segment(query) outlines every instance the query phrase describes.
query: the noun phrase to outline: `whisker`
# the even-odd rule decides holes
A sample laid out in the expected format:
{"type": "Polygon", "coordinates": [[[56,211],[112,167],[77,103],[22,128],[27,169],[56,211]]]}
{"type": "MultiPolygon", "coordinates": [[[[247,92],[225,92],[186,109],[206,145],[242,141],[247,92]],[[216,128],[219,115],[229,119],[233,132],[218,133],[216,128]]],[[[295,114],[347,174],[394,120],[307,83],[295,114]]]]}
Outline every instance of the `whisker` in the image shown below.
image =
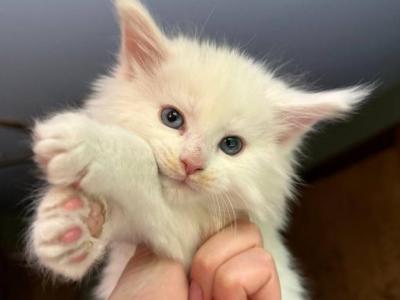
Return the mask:
{"type": "Polygon", "coordinates": [[[229,194],[225,192],[222,194],[224,200],[227,205],[228,210],[229,214],[229,218],[233,217],[232,218],[232,220],[229,220],[231,225],[229,225],[233,227],[235,234],[237,231],[237,217],[236,212],[233,205],[232,201],[229,194]],[[232,215],[231,214],[232,212],[232,215]]]}
{"type": "Polygon", "coordinates": [[[235,194],[235,198],[237,198],[239,200],[241,205],[243,205],[246,211],[249,211],[248,203],[249,202],[245,200],[243,195],[240,193],[236,192],[235,194]]]}
{"type": "MultiPolygon", "coordinates": [[[[214,194],[210,194],[211,200],[211,204],[210,202],[211,208],[211,212],[213,216],[213,224],[216,228],[218,226],[217,221],[218,223],[218,212],[216,200],[214,194]]],[[[214,226],[213,229],[214,231],[214,226]]]]}
{"type": "Polygon", "coordinates": [[[218,3],[218,1],[216,1],[213,7],[203,23],[202,27],[201,28],[199,33],[199,37],[203,37],[202,36],[204,33],[204,31],[206,27],[214,13],[217,7],[218,3]]]}
{"type": "Polygon", "coordinates": [[[229,209],[225,209],[227,208],[227,205],[224,197],[222,193],[222,197],[219,199],[223,200],[221,202],[221,206],[223,209],[223,219],[221,221],[221,227],[225,226],[227,222],[227,221],[230,217],[230,214],[229,209]]]}
{"type": "Polygon", "coordinates": [[[211,230],[214,231],[214,228],[217,228],[218,224],[216,223],[218,219],[215,215],[215,199],[213,194],[210,194],[210,195],[207,202],[207,209],[212,215],[212,223],[210,226],[211,230]]]}
{"type": "Polygon", "coordinates": [[[219,225],[218,229],[221,229],[224,225],[225,212],[223,208],[223,206],[220,200],[220,197],[216,197],[220,213],[219,218],[219,222],[218,227],[219,225]]]}

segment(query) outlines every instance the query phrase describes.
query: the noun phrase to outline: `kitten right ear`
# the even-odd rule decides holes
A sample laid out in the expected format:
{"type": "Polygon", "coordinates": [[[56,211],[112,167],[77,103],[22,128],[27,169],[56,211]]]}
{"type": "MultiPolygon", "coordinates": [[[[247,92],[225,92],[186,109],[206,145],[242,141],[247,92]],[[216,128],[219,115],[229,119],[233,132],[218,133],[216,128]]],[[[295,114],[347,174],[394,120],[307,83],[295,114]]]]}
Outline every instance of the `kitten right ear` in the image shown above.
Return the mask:
{"type": "Polygon", "coordinates": [[[154,21],[147,10],[139,1],[133,0],[115,0],[115,5],[119,15],[121,36],[120,59],[120,68],[124,76],[132,77],[141,72],[150,73],[166,59],[167,55],[166,38],[154,21]]]}
{"type": "Polygon", "coordinates": [[[288,98],[278,104],[278,117],[280,128],[280,132],[278,135],[278,142],[285,148],[291,150],[296,148],[304,134],[310,130],[316,124],[325,120],[331,120],[341,118],[345,116],[360,104],[372,91],[375,86],[371,85],[369,86],[357,86],[348,88],[325,91],[317,92],[310,92],[297,90],[293,90],[288,94],[288,98]]]}

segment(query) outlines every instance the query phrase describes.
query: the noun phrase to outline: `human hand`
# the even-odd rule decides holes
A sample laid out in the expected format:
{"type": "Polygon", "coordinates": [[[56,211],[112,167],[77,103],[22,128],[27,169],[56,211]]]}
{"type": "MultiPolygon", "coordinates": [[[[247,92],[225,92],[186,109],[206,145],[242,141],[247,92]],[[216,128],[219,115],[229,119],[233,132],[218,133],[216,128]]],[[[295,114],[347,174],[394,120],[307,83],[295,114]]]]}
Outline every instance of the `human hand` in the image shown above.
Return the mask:
{"type": "Polygon", "coordinates": [[[110,297],[109,300],[155,300],[165,299],[188,300],[188,286],[186,274],[184,268],[178,263],[170,259],[156,257],[150,250],[143,246],[139,246],[136,251],[134,257],[131,258],[110,297]]]}
{"type": "Polygon", "coordinates": [[[109,300],[136,299],[150,300],[161,299],[192,300],[281,300],[279,281],[275,266],[271,255],[262,248],[262,240],[260,232],[256,226],[247,221],[239,220],[236,226],[227,227],[213,236],[200,247],[194,258],[190,275],[191,279],[190,289],[189,289],[184,269],[177,263],[172,260],[157,258],[148,250],[144,248],[140,248],[128,264],[109,300]],[[151,280],[147,280],[137,295],[131,289],[133,282],[141,281],[144,273],[148,274],[150,268],[153,269],[151,280]]]}
{"type": "Polygon", "coordinates": [[[274,262],[272,257],[268,252],[263,249],[261,233],[257,227],[248,221],[238,220],[236,226],[229,226],[213,236],[203,244],[196,254],[193,261],[191,271],[190,300],[245,300],[249,299],[254,300],[280,300],[281,296],[279,280],[274,262]]]}

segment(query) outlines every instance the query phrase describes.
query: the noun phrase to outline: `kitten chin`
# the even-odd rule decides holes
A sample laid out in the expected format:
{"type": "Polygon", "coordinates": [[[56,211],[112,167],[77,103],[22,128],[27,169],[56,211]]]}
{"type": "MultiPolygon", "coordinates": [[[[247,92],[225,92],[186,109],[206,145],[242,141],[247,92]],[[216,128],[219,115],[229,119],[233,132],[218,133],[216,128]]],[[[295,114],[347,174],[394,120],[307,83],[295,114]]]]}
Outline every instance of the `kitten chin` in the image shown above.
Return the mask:
{"type": "Polygon", "coordinates": [[[159,175],[162,188],[162,192],[166,201],[167,201],[173,205],[196,206],[197,205],[203,206],[207,205],[209,200],[207,199],[209,192],[208,192],[197,185],[192,184],[188,182],[180,181],[176,180],[164,175],[159,175]]]}
{"type": "Polygon", "coordinates": [[[178,203],[182,200],[179,199],[187,199],[183,201],[191,201],[191,197],[192,198],[196,195],[196,191],[187,183],[179,180],[173,179],[165,175],[159,175],[162,188],[164,194],[167,201],[170,201],[178,203]]]}

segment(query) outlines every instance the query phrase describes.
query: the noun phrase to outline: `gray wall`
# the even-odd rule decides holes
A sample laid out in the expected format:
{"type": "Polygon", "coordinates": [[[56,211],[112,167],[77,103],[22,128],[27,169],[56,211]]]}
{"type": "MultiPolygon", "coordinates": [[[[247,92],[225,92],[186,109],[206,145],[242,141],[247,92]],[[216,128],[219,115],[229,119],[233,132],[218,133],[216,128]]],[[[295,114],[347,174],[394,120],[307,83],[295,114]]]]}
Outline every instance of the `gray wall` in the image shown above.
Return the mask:
{"type": "MultiPolygon", "coordinates": [[[[378,79],[389,85],[400,78],[400,0],[338,0],[334,1],[308,0],[161,0],[145,0],[159,21],[169,29],[183,28],[187,31],[192,31],[196,28],[204,28],[203,35],[220,40],[225,39],[230,43],[243,46],[252,54],[260,58],[267,56],[274,64],[288,63],[283,70],[298,74],[306,71],[309,79],[318,86],[331,87],[378,79]]],[[[62,107],[62,103],[73,103],[80,100],[87,92],[89,83],[95,76],[104,72],[113,60],[118,41],[118,32],[110,0],[0,0],[0,111],[2,115],[28,118],[54,108],[62,107]]]]}

